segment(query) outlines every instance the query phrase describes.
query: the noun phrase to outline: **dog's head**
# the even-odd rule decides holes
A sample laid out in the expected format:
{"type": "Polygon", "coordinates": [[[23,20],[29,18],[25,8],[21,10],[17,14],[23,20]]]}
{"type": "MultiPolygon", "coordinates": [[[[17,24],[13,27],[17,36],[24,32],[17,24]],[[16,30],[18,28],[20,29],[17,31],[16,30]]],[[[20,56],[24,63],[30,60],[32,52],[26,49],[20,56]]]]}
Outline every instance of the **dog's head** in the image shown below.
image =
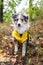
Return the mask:
{"type": "Polygon", "coordinates": [[[12,20],[14,27],[15,31],[16,30],[21,34],[28,30],[30,26],[30,24],[28,22],[28,16],[27,15],[19,14],[12,14],[13,22],[12,20]]]}

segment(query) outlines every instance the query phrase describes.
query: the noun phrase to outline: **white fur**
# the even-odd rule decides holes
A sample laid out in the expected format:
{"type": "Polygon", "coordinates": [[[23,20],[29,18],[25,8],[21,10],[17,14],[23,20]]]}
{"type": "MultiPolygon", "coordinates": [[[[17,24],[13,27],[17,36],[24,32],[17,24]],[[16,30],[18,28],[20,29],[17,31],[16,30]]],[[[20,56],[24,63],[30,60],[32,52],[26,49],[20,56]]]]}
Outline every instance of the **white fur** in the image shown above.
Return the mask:
{"type": "Polygon", "coordinates": [[[26,42],[23,43],[22,52],[22,56],[25,56],[26,52],[26,42]]]}
{"type": "Polygon", "coordinates": [[[17,27],[19,26],[14,24],[16,23],[13,23],[13,28],[18,31],[18,33],[22,34],[23,33],[29,29],[30,25],[29,23],[23,24],[22,23],[21,27],[17,27]]]}
{"type": "Polygon", "coordinates": [[[14,52],[15,50],[15,55],[18,51],[18,44],[16,43],[14,45],[15,47],[14,52]]]}

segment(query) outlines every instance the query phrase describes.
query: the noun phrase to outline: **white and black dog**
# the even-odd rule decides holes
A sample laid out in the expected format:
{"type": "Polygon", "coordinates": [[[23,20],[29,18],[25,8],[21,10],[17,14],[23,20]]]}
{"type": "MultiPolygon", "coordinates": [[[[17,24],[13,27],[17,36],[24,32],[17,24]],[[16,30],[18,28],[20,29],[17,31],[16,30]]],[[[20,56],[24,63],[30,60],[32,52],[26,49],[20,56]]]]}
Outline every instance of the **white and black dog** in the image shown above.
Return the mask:
{"type": "Polygon", "coordinates": [[[29,30],[30,25],[29,21],[28,17],[29,19],[28,15],[22,14],[12,14],[13,22],[12,20],[13,24],[14,31],[15,29],[16,31],[15,33],[13,30],[12,35],[17,42],[19,42],[17,44],[15,41],[14,46],[15,46],[14,51],[16,54],[18,51],[18,44],[19,43],[23,43],[22,44],[22,56],[25,56],[26,52],[26,44],[27,40],[26,42],[27,38],[26,35],[27,37],[27,33],[24,33],[29,30]],[[22,40],[26,37],[26,39],[22,42],[21,41],[22,38],[22,40]],[[20,38],[20,42],[19,40],[19,36],[20,38]],[[24,38],[23,38],[20,37],[24,37],[24,38]],[[17,37],[17,38],[16,39],[16,37],[17,37]]]}

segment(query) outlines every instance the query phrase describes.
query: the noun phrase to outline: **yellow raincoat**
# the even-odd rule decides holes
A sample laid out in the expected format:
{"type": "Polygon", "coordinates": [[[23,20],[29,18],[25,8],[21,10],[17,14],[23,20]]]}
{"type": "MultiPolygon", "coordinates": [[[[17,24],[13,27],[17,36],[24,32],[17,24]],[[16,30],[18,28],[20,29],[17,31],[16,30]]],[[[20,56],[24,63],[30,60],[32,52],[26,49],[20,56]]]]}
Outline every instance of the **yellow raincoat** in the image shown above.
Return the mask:
{"type": "Polygon", "coordinates": [[[12,30],[12,35],[15,39],[21,43],[22,43],[27,40],[27,35],[28,31],[26,31],[26,32],[22,34],[22,36],[20,36],[20,35],[15,29],[13,32],[12,30]]]}

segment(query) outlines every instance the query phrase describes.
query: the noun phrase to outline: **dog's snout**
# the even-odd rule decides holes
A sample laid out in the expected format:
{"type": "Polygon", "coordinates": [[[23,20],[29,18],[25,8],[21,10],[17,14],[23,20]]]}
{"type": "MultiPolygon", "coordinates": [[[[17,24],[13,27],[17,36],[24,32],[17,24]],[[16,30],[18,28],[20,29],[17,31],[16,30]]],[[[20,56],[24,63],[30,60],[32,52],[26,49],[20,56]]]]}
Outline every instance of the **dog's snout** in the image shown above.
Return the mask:
{"type": "Polygon", "coordinates": [[[20,27],[20,24],[17,25],[20,27]]]}

